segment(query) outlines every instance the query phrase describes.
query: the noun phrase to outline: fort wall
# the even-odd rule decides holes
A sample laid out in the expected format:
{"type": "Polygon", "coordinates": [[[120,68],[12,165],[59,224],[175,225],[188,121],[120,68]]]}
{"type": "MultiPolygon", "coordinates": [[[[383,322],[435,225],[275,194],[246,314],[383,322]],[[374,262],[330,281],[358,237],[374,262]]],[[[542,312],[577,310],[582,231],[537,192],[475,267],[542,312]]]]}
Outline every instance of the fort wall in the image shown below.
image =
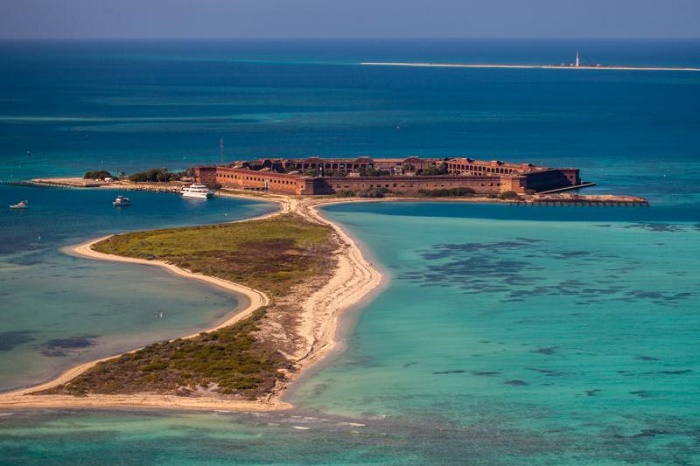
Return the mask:
{"type": "Polygon", "coordinates": [[[262,159],[250,162],[241,162],[231,166],[206,166],[194,168],[197,181],[209,184],[217,184],[225,188],[262,191],[281,194],[304,195],[317,195],[332,194],[344,191],[361,191],[384,188],[391,192],[412,195],[417,194],[422,190],[465,188],[473,189],[477,194],[498,194],[509,191],[522,194],[530,190],[537,192],[580,185],[579,170],[572,168],[554,168],[540,167],[529,164],[515,164],[496,161],[478,161],[466,158],[442,159],[421,159],[414,157],[403,159],[373,159],[366,157],[351,159],[322,159],[313,157],[305,159],[262,159]],[[431,176],[416,175],[414,171],[440,168],[448,174],[431,176]],[[373,176],[359,176],[368,169],[381,170],[391,175],[373,176]]]}
{"type": "Polygon", "coordinates": [[[322,177],[323,183],[319,187],[321,191],[315,194],[330,194],[345,191],[362,191],[377,188],[385,188],[394,193],[409,194],[417,194],[422,190],[433,190],[463,188],[472,188],[476,193],[485,194],[497,194],[501,192],[502,182],[501,178],[496,176],[484,177],[438,176],[377,176],[373,177],[322,177]]]}
{"type": "Polygon", "coordinates": [[[313,178],[283,173],[277,173],[269,171],[262,171],[224,167],[216,167],[214,182],[226,188],[263,191],[282,194],[302,195],[303,194],[314,194],[313,184],[313,178]]]}

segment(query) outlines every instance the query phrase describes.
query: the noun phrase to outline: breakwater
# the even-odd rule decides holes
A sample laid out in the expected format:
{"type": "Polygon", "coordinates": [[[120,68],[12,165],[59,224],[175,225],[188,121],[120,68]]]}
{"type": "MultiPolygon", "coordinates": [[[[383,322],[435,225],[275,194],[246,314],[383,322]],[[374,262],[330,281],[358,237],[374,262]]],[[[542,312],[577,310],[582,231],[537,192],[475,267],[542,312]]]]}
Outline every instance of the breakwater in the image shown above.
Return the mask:
{"type": "Polygon", "coordinates": [[[39,183],[32,181],[0,181],[0,185],[37,188],[43,188],[66,189],[72,189],[90,187],[96,187],[94,186],[84,186],[72,185],[60,183],[39,183]]]}
{"type": "Polygon", "coordinates": [[[515,201],[510,205],[525,206],[571,206],[620,207],[649,207],[649,202],[645,198],[633,196],[607,195],[549,195],[545,196],[535,196],[530,199],[515,201]]]}
{"type": "Polygon", "coordinates": [[[35,187],[70,188],[97,188],[116,189],[128,191],[142,191],[165,192],[179,193],[182,189],[183,183],[177,182],[164,182],[160,183],[148,182],[138,183],[122,180],[109,181],[82,179],[83,178],[48,178],[46,179],[34,179],[30,181],[21,181],[7,183],[12,185],[35,187]]]}

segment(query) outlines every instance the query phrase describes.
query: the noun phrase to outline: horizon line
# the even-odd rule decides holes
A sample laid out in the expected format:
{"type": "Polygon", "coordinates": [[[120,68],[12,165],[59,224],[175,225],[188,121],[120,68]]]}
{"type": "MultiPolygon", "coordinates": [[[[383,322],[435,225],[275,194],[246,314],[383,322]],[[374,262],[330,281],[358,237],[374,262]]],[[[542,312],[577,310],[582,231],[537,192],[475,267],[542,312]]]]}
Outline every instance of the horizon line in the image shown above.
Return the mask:
{"type": "Polygon", "coordinates": [[[700,36],[672,36],[650,37],[628,36],[624,37],[588,36],[571,37],[539,36],[528,37],[518,36],[425,36],[402,37],[398,36],[386,37],[325,37],[321,36],[311,37],[268,36],[252,37],[240,37],[236,36],[222,37],[50,37],[0,37],[0,41],[133,41],[195,41],[218,40],[224,41],[247,40],[253,41],[257,40],[266,41],[278,40],[297,41],[317,41],[321,40],[336,41],[368,40],[387,41],[394,40],[398,41],[425,40],[435,41],[444,40],[531,40],[562,41],[595,40],[605,41],[628,40],[642,41],[647,40],[661,41],[668,40],[700,40],[700,36]]]}

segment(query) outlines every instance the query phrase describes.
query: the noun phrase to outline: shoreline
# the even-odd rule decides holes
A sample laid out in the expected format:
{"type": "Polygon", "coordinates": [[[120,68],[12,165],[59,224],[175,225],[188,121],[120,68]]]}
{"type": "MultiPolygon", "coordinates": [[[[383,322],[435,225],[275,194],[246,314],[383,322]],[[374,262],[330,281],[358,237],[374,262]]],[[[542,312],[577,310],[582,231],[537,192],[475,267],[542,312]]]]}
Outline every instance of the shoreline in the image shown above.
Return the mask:
{"type": "MultiPolygon", "coordinates": [[[[34,395],[33,393],[67,382],[103,361],[119,357],[123,353],[84,363],[69,369],[57,377],[45,383],[0,394],[0,409],[37,409],[41,408],[72,409],[79,408],[102,409],[146,408],[151,409],[253,411],[274,411],[292,409],[292,404],[282,401],[288,385],[294,383],[312,366],[342,345],[338,338],[341,313],[364,304],[385,281],[382,275],[365,258],[362,251],[353,238],[338,225],[323,217],[316,209],[323,205],[347,202],[343,200],[293,198],[286,196],[269,196],[265,200],[279,203],[280,210],[265,217],[294,212],[312,222],[328,225],[338,234],[340,249],[335,273],[324,287],[304,297],[302,323],[298,330],[299,335],[306,343],[302,351],[294,356],[294,363],[298,369],[290,378],[281,391],[270,395],[264,400],[253,401],[155,394],[109,395],[94,394],[82,397],[67,395],[34,395]]],[[[210,332],[231,325],[248,317],[258,308],[267,304],[270,300],[264,293],[229,281],[201,274],[196,274],[161,261],[151,261],[100,253],[92,250],[92,245],[110,236],[90,240],[65,249],[69,253],[96,260],[112,261],[154,266],[178,276],[199,280],[247,297],[248,305],[206,332],[210,332]]],[[[199,335],[201,331],[181,338],[189,338],[199,335]]],[[[256,217],[242,221],[260,219],[256,217]]]]}
{"type": "MultiPolygon", "coordinates": [[[[308,375],[309,369],[331,353],[342,351],[345,346],[342,337],[348,335],[348,331],[341,328],[341,316],[345,311],[361,307],[388,285],[387,275],[377,270],[367,258],[371,255],[358,245],[358,241],[337,224],[324,217],[317,209],[327,205],[360,202],[454,202],[511,204],[512,201],[500,199],[439,197],[435,198],[389,197],[379,199],[302,197],[270,194],[258,196],[243,192],[220,192],[223,197],[272,202],[279,204],[278,211],[239,221],[250,221],[295,212],[309,221],[330,226],[339,238],[338,262],[334,275],[324,287],[308,295],[302,296],[302,323],[298,330],[299,336],[306,342],[304,348],[291,356],[297,369],[279,391],[269,395],[266,399],[254,401],[142,394],[126,395],[91,395],[80,398],[67,395],[31,395],[37,391],[47,389],[66,382],[86,371],[98,363],[139,349],[98,359],[72,367],[53,379],[37,385],[0,393],[0,408],[57,408],[61,409],[80,408],[134,408],[257,411],[272,411],[289,409],[294,406],[282,400],[294,390],[288,387],[308,375]]],[[[243,320],[258,308],[268,303],[268,298],[264,293],[235,283],[201,274],[195,274],[166,263],[99,253],[90,249],[93,243],[106,239],[109,235],[64,248],[64,252],[92,259],[139,264],[159,267],[171,274],[202,281],[247,297],[248,305],[215,326],[203,332],[210,332],[243,320]]],[[[202,331],[180,338],[189,338],[199,335],[202,331]]],[[[593,197],[624,197],[620,196],[598,195],[593,197]]]]}

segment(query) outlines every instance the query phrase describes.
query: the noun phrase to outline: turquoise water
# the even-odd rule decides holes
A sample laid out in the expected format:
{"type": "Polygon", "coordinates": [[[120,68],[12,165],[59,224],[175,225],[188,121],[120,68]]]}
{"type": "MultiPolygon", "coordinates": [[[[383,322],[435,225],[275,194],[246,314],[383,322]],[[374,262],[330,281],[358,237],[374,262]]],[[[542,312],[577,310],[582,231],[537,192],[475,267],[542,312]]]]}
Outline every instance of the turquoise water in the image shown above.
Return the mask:
{"type": "MultiPolygon", "coordinates": [[[[371,246],[377,260],[394,276],[389,290],[363,310],[346,352],[325,370],[297,390],[294,398],[302,405],[351,416],[410,417],[443,421],[446,428],[466,431],[477,428],[512,432],[515,440],[524,436],[576,449],[592,449],[603,452],[614,445],[619,456],[634,461],[636,447],[649,455],[658,448],[662,463],[682,449],[697,451],[698,418],[693,408],[700,396],[700,368],[697,263],[700,252],[697,223],[619,222],[609,208],[606,221],[586,222],[588,213],[601,214],[597,208],[549,208],[560,216],[558,222],[537,219],[544,211],[506,206],[441,205],[436,209],[421,204],[337,206],[328,209],[331,217],[345,223],[371,246]],[[497,216],[518,209],[512,220],[483,217],[491,210],[497,216]]],[[[650,216],[645,208],[627,214],[650,216]]]]}
{"type": "MultiPolygon", "coordinates": [[[[582,179],[599,182],[591,191],[648,196],[650,208],[524,208],[515,206],[406,203],[328,206],[327,215],[345,225],[392,280],[375,300],[343,320],[347,349],[298,383],[287,397],[297,406],[292,412],[263,414],[43,410],[0,413],[0,464],[520,464],[700,464],[700,427],[695,408],[700,400],[698,277],[700,208],[697,141],[700,76],[696,73],[654,72],[368,68],[356,64],[361,61],[385,61],[558,63],[570,60],[577,48],[588,61],[611,64],[699,66],[700,44],[696,41],[203,41],[197,42],[1,43],[0,56],[10,72],[0,75],[0,181],[80,173],[99,168],[129,172],[163,165],[171,169],[219,161],[218,142],[224,136],[226,160],[270,156],[465,156],[581,167],[582,179]]],[[[113,191],[24,189],[0,184],[0,204],[29,198],[31,207],[24,213],[0,209],[0,374],[0,391],[45,378],[60,368],[152,337],[158,339],[207,327],[236,305],[230,296],[140,267],[92,262],[63,254],[60,249],[88,238],[117,231],[224,221],[268,212],[270,205],[221,199],[192,205],[173,195],[133,192],[134,206],[121,210],[110,207],[113,191]],[[71,338],[91,344],[59,353],[48,342],[71,338]]]]}
{"type": "Polygon", "coordinates": [[[89,239],[116,232],[229,221],[275,211],[275,204],[218,198],[207,203],[183,199],[176,195],[139,192],[128,193],[133,204],[128,208],[115,208],[110,204],[117,192],[112,190],[41,189],[0,185],[0,198],[5,206],[0,217],[0,286],[2,325],[0,329],[0,391],[45,381],[76,364],[138,347],[150,342],[203,330],[224,319],[245,303],[226,292],[143,266],[92,261],[68,255],[61,249],[89,239]],[[30,207],[25,210],[11,210],[6,207],[18,199],[30,199],[30,207]]]}

